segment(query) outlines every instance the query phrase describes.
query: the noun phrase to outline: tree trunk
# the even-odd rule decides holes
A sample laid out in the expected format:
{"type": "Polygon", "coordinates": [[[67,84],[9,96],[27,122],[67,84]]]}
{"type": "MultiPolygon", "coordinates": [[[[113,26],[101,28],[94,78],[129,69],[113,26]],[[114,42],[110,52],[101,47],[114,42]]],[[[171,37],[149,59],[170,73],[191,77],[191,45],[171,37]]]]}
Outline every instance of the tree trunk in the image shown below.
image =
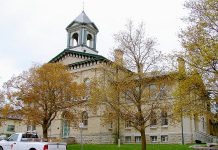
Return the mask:
{"type": "Polygon", "coordinates": [[[48,128],[46,126],[42,126],[43,130],[43,137],[44,139],[48,139],[48,128]]]}
{"type": "Polygon", "coordinates": [[[140,131],[141,135],[141,150],[146,150],[146,142],[145,129],[143,127],[140,131]]]}

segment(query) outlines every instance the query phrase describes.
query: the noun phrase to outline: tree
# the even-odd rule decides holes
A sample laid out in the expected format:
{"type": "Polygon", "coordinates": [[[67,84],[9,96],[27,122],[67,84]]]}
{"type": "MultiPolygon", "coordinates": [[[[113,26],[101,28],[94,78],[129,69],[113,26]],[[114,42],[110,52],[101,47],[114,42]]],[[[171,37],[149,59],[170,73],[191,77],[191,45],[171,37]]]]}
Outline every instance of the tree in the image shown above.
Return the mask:
{"type": "MultiPolygon", "coordinates": [[[[136,28],[134,27],[131,21],[126,25],[126,30],[122,31],[115,35],[115,39],[118,44],[120,49],[115,57],[115,62],[109,62],[104,66],[102,68],[102,77],[97,81],[93,84],[91,95],[91,101],[93,106],[103,105],[104,109],[104,113],[103,116],[105,120],[110,122],[114,120],[118,120],[118,126],[120,118],[123,122],[127,122],[138,131],[141,133],[141,149],[146,150],[146,143],[145,128],[151,125],[152,120],[157,120],[161,120],[161,116],[164,117],[161,113],[163,114],[170,105],[168,105],[169,101],[166,100],[165,93],[164,84],[168,78],[166,77],[162,78],[157,75],[161,72],[156,71],[158,62],[161,58],[161,53],[154,48],[156,43],[154,39],[145,37],[144,26],[145,25],[141,24],[136,28]],[[154,84],[161,86],[161,88],[157,88],[154,84]],[[125,57],[122,60],[122,54],[125,57]],[[159,100],[162,98],[162,102],[159,100]]],[[[94,106],[93,108],[96,110],[94,106]]]]}
{"type": "Polygon", "coordinates": [[[4,95],[2,91],[0,91],[0,107],[1,105],[0,109],[1,111],[1,108],[4,104],[4,95]]]}
{"type": "Polygon", "coordinates": [[[195,121],[199,119],[199,117],[203,117],[206,121],[211,114],[210,111],[210,107],[211,103],[209,98],[208,91],[207,91],[201,74],[199,74],[197,70],[189,67],[185,65],[185,61],[181,55],[178,56],[176,56],[178,69],[174,74],[172,74],[173,78],[177,84],[174,91],[173,92],[174,99],[173,106],[173,118],[174,122],[181,122],[182,136],[182,144],[184,144],[184,135],[183,128],[184,130],[183,118],[185,117],[189,117],[189,118],[194,120],[195,121]]]}
{"type": "Polygon", "coordinates": [[[15,112],[22,116],[26,122],[36,125],[41,125],[43,130],[43,137],[46,138],[48,137],[48,128],[50,127],[51,123],[55,118],[59,112],[67,111],[69,114],[74,106],[78,106],[83,102],[79,100],[83,93],[83,85],[79,85],[73,81],[74,77],[72,73],[69,72],[65,66],[59,63],[49,63],[41,66],[35,66],[17,76],[12,78],[4,84],[5,90],[7,93],[7,97],[10,101],[13,107],[15,112]],[[75,101],[76,97],[78,99],[75,101]]]}
{"type": "Polygon", "coordinates": [[[173,95],[175,99],[174,104],[174,118],[181,119],[180,116],[190,116],[188,117],[196,116],[194,117],[203,116],[207,115],[206,116],[210,115],[210,109],[209,107],[211,102],[208,96],[208,92],[203,82],[202,77],[197,71],[198,70],[191,70],[193,71],[185,72],[180,72],[176,75],[174,75],[176,82],[177,80],[178,85],[175,89],[173,95]]]}
{"type": "Polygon", "coordinates": [[[2,124],[3,119],[1,119],[5,117],[5,106],[4,108],[5,104],[4,99],[4,95],[2,91],[0,91],[0,127],[2,124]]]}
{"type": "Polygon", "coordinates": [[[187,28],[181,31],[180,37],[182,45],[185,49],[185,56],[184,58],[189,67],[193,70],[197,71],[201,76],[206,86],[207,91],[211,94],[211,98],[217,101],[218,99],[218,86],[217,82],[218,74],[218,8],[218,0],[190,0],[185,3],[185,6],[190,12],[189,16],[185,20],[188,24],[187,28]]]}

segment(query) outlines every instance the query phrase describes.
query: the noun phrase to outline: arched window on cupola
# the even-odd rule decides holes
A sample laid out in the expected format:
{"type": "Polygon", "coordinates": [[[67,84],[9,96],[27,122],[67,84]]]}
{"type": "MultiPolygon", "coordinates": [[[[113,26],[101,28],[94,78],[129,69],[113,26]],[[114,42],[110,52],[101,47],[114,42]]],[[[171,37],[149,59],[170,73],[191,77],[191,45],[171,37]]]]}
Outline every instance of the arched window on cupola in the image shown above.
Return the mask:
{"type": "Polygon", "coordinates": [[[79,38],[78,33],[74,33],[72,36],[72,46],[77,46],[78,44],[78,36],[79,38]]]}
{"type": "Polygon", "coordinates": [[[87,37],[87,46],[93,48],[93,38],[91,34],[88,34],[87,37]]]}

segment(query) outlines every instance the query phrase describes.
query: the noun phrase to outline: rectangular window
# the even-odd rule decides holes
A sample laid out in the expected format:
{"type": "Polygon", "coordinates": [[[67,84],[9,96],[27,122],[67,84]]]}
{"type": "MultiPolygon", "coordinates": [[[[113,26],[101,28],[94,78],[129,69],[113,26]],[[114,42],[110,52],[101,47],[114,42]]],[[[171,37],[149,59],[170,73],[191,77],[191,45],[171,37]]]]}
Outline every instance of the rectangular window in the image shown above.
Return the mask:
{"type": "Polygon", "coordinates": [[[168,124],[167,112],[162,112],[161,115],[161,125],[163,126],[167,126],[168,124]]]}
{"type": "Polygon", "coordinates": [[[130,128],[131,126],[131,122],[129,121],[125,121],[125,128],[130,128]]]}
{"type": "Polygon", "coordinates": [[[163,100],[164,99],[167,97],[167,92],[166,85],[165,84],[161,84],[159,87],[159,93],[160,91],[159,95],[159,99],[163,100]]]}
{"type": "Polygon", "coordinates": [[[152,126],[156,126],[157,124],[156,113],[154,112],[151,114],[150,123],[151,128],[152,126]]]}
{"type": "Polygon", "coordinates": [[[27,131],[31,131],[31,125],[27,125],[27,131]]]}
{"type": "Polygon", "coordinates": [[[141,143],[141,136],[135,136],[135,143],[141,143]]]}
{"type": "Polygon", "coordinates": [[[35,131],[36,130],[36,126],[34,125],[32,125],[32,130],[35,131]]]}
{"type": "Polygon", "coordinates": [[[12,132],[16,131],[15,130],[15,126],[13,125],[8,125],[7,127],[7,131],[12,132]]]}
{"type": "Polygon", "coordinates": [[[34,125],[27,125],[27,131],[35,131],[36,130],[36,126],[34,125]]]}
{"type": "Polygon", "coordinates": [[[151,99],[155,99],[156,98],[157,88],[155,84],[150,84],[149,87],[149,96],[151,99]]]}
{"type": "Polygon", "coordinates": [[[110,122],[109,125],[109,129],[112,129],[113,127],[113,122],[110,122]]]}
{"type": "Polygon", "coordinates": [[[150,139],[151,143],[156,143],[157,141],[157,136],[150,136],[150,139]]]}
{"type": "Polygon", "coordinates": [[[168,135],[161,135],[161,142],[168,142],[168,135]]]}
{"type": "Polygon", "coordinates": [[[131,136],[125,136],[125,142],[127,143],[131,143],[131,136]]]}
{"type": "Polygon", "coordinates": [[[130,91],[126,91],[124,94],[124,96],[126,103],[132,103],[131,96],[131,92],[130,91]]]}

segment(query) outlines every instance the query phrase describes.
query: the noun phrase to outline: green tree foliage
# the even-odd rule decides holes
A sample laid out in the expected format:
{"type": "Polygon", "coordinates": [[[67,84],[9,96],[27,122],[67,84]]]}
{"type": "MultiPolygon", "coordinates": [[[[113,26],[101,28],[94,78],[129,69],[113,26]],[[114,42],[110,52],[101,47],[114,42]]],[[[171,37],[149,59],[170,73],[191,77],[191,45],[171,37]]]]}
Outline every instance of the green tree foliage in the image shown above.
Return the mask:
{"type": "MultiPolygon", "coordinates": [[[[13,106],[15,112],[22,116],[26,122],[31,123],[37,125],[41,125],[43,130],[43,137],[47,139],[48,133],[48,128],[50,127],[51,123],[55,118],[59,112],[67,111],[68,110],[72,110],[76,105],[77,107],[83,102],[78,100],[82,96],[84,90],[83,85],[79,85],[73,81],[74,77],[72,73],[69,72],[65,66],[59,63],[49,63],[41,66],[35,66],[17,76],[13,77],[4,85],[7,96],[11,103],[11,106],[13,106]],[[74,101],[76,97],[77,101],[74,101]]],[[[67,116],[72,116],[71,114],[67,116]]]]}
{"type": "Polygon", "coordinates": [[[208,92],[212,93],[213,99],[217,99],[218,91],[218,0],[190,0],[185,3],[185,7],[190,11],[189,17],[185,19],[188,25],[186,29],[182,30],[179,36],[181,40],[182,45],[185,49],[186,53],[185,56],[185,60],[189,66],[196,70],[202,77],[207,88],[208,92]]]}
{"type": "Polygon", "coordinates": [[[175,91],[174,92],[175,101],[174,102],[174,116],[173,116],[175,120],[176,121],[181,119],[181,113],[183,117],[184,116],[197,116],[210,115],[210,111],[209,105],[210,107],[211,103],[208,96],[208,92],[203,82],[202,77],[196,70],[187,73],[183,73],[179,72],[179,74],[175,75],[177,83],[178,84],[175,91]]]}

